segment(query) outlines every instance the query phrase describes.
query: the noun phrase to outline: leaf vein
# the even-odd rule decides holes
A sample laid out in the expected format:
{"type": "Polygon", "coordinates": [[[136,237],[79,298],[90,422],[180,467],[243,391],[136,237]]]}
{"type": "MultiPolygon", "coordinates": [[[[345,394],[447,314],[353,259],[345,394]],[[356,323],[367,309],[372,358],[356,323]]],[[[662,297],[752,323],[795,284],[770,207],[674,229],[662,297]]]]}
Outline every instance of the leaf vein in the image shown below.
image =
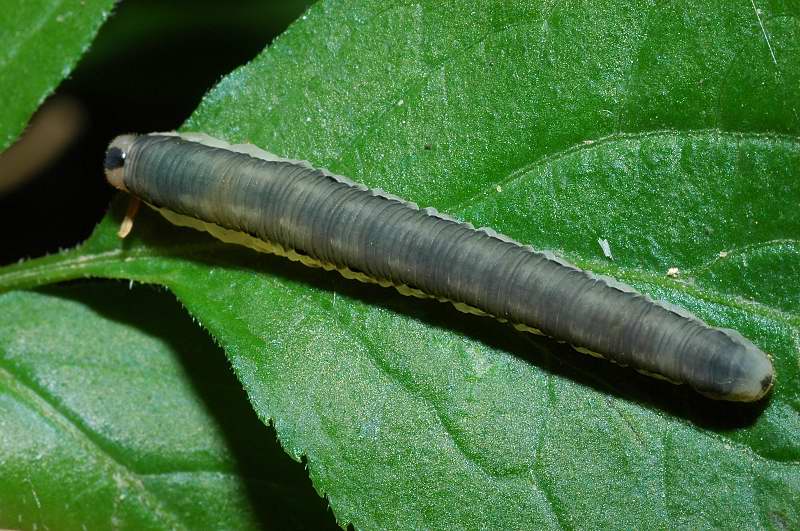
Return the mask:
{"type": "Polygon", "coordinates": [[[627,133],[623,132],[613,133],[603,137],[581,141],[556,152],[541,156],[526,164],[513,170],[503,177],[489,182],[486,188],[477,192],[469,197],[448,206],[451,213],[457,213],[470,206],[477,200],[490,194],[495,190],[497,186],[506,187],[525,177],[529,173],[536,168],[557,162],[570,156],[585,151],[592,151],[601,147],[618,142],[633,141],[662,136],[718,136],[726,139],[745,140],[768,140],[793,144],[794,149],[800,149],[800,137],[786,134],[726,131],[714,128],[709,129],[688,129],[684,130],[666,129],[627,133]]]}
{"type": "Polygon", "coordinates": [[[174,527],[179,521],[175,515],[166,510],[156,496],[149,492],[140,479],[139,475],[130,465],[123,462],[100,441],[95,435],[79,422],[75,420],[69,412],[63,410],[48,394],[31,382],[13,372],[7,365],[6,360],[0,360],[0,379],[5,381],[6,386],[16,389],[16,394],[21,398],[25,398],[31,406],[35,406],[38,413],[54,422],[62,429],[73,436],[83,446],[86,451],[105,458],[120,473],[127,477],[123,487],[117,479],[116,471],[114,475],[118,490],[133,489],[139,492],[139,500],[144,503],[164,522],[171,522],[174,527]]]}

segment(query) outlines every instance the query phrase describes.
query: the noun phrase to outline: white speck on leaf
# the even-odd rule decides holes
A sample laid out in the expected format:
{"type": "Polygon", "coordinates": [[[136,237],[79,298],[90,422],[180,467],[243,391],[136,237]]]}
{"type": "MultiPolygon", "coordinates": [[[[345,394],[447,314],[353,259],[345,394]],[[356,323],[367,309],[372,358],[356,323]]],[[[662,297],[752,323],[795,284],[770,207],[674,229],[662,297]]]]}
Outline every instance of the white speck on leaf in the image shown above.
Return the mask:
{"type": "Polygon", "coordinates": [[[40,501],[37,494],[36,493],[32,483],[30,479],[26,477],[26,481],[30,486],[31,492],[33,496],[35,502],[38,509],[42,508],[40,501]]]}
{"type": "Polygon", "coordinates": [[[670,267],[667,271],[667,276],[673,278],[677,278],[680,273],[680,272],[679,268],[675,267],[670,267]]]}
{"type": "Polygon", "coordinates": [[[605,257],[613,260],[613,258],[608,240],[604,238],[598,238],[598,243],[602,250],[605,257]]]}
{"type": "Polygon", "coordinates": [[[757,8],[755,4],[755,0],[751,0],[751,3],[755,12],[757,19],[763,35],[771,56],[773,62],[777,67],[777,62],[775,54],[770,42],[769,38],[762,20],[761,17],[761,10],[757,8]]]}

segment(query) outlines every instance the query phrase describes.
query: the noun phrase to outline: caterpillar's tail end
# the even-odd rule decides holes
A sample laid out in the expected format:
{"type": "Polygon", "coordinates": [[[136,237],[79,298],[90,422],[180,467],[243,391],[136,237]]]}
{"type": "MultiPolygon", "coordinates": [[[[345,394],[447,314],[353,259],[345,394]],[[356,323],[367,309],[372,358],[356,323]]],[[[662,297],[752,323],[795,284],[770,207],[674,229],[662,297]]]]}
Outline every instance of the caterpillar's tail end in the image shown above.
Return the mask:
{"type": "Polygon", "coordinates": [[[729,400],[748,402],[759,401],[767,395],[772,387],[775,375],[772,361],[769,355],[747,340],[742,339],[744,354],[739,362],[741,378],[732,386],[729,400]]]}
{"type": "Polygon", "coordinates": [[[128,134],[118,136],[110,143],[105,155],[104,164],[104,168],[107,181],[113,186],[118,189],[126,192],[128,191],[124,183],[124,166],[132,145],[137,135],[128,134]]]}
{"type": "Polygon", "coordinates": [[[764,398],[771,390],[775,377],[774,368],[770,357],[765,353],[747,341],[741,347],[744,352],[733,366],[728,378],[721,387],[710,392],[700,391],[712,398],[740,402],[755,402],[764,398]]]}
{"type": "Polygon", "coordinates": [[[765,353],[754,370],[757,382],[751,386],[749,398],[744,401],[756,401],[760,400],[768,394],[772,388],[774,380],[774,367],[769,357],[765,353]]]}

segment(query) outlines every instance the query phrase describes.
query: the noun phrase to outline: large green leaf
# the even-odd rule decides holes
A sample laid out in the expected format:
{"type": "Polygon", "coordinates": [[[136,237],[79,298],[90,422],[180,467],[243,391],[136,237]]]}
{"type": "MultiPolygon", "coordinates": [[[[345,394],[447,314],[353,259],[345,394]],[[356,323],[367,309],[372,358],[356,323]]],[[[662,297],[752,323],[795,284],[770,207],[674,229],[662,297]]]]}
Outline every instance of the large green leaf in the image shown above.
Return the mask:
{"type": "Polygon", "coordinates": [[[295,458],[306,456],[312,481],[328,497],[339,522],[364,527],[529,527],[533,526],[664,527],[800,526],[800,390],[797,355],[800,333],[797,287],[800,184],[800,28],[796,4],[737,2],[638,3],[605,1],[588,4],[524,2],[322,2],[254,62],[226,77],[185,125],[235,142],[250,141],[287,157],[301,158],[543,248],[555,248],[584,267],[620,278],[655,297],[682,304],[713,324],[737,328],[774,356],[778,380],[769,400],[751,406],[712,402],[690,392],[578,354],[553,342],[523,335],[490,320],[461,315],[447,305],[419,301],[217,242],[201,234],[173,228],[149,212],[141,216],[129,242],[115,239],[121,204],[116,206],[87,243],[76,250],[7,268],[0,276],[0,290],[84,276],[128,278],[167,285],[223,347],[260,418],[273,421],[284,448],[295,458]],[[615,260],[604,259],[597,238],[608,238],[615,260]],[[681,270],[678,280],[664,275],[670,266],[681,270]]]}
{"type": "Polygon", "coordinates": [[[93,38],[113,6],[115,0],[0,0],[0,151],[6,148],[20,134],[31,115],[41,103],[70,72],[93,38]]]}
{"type": "Polygon", "coordinates": [[[252,529],[262,525],[319,527],[326,524],[324,503],[302,479],[302,467],[291,462],[281,451],[270,432],[256,418],[218,348],[197,328],[168,294],[116,284],[94,283],[36,293],[10,292],[0,298],[0,410],[0,527],[29,529],[132,528],[207,528],[252,529]]]}

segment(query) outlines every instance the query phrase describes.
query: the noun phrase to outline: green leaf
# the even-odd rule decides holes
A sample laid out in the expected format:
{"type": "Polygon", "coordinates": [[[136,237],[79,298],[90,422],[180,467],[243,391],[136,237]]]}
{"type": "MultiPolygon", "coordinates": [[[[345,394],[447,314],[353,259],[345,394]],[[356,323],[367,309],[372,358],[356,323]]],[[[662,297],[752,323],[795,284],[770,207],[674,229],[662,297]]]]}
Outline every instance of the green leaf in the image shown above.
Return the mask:
{"type": "Polygon", "coordinates": [[[80,57],[84,53],[113,6],[114,0],[0,0],[0,151],[9,146],[22,131],[31,115],[60,82],[67,77],[80,57]]]}
{"type": "Polygon", "coordinates": [[[221,353],[167,294],[115,284],[93,283],[41,292],[12,292],[0,296],[0,437],[0,462],[3,480],[0,484],[0,527],[9,528],[91,529],[96,528],[207,528],[252,529],[262,525],[322,527],[326,523],[325,505],[302,478],[302,466],[288,460],[269,431],[255,417],[221,353]]]}
{"type": "Polygon", "coordinates": [[[800,331],[797,290],[800,183],[800,28],[797,8],[777,3],[728,2],[547,4],[538,2],[391,2],[321,2],[259,58],[223,79],[184,126],[237,142],[252,142],[287,157],[300,158],[542,248],[554,248],[584,267],[617,277],[653,296],[683,305],[712,324],[738,329],[774,356],[778,381],[769,399],[755,406],[713,402],[688,391],[576,353],[554,342],[520,334],[491,320],[462,315],[446,305],[420,301],[214,241],[207,236],[172,227],[150,212],[139,217],[132,240],[119,243],[114,235],[123,207],[118,203],[86,244],[76,250],[7,268],[0,275],[0,290],[86,276],[127,278],[167,285],[223,347],[261,420],[273,422],[283,446],[295,459],[305,455],[315,488],[327,495],[339,522],[364,527],[795,527],[800,525],[800,385],[797,360],[800,331]],[[604,258],[597,238],[609,239],[614,261],[604,258]],[[670,267],[680,268],[679,279],[665,277],[670,267]]]}

